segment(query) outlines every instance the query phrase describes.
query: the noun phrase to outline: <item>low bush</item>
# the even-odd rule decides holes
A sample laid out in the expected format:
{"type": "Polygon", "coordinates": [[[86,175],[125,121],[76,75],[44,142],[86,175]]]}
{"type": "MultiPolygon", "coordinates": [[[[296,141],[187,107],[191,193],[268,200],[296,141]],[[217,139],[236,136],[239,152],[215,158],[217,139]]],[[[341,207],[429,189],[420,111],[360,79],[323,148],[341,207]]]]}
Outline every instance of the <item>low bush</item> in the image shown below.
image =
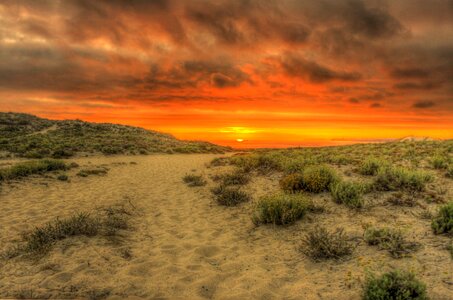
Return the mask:
{"type": "Polygon", "coordinates": [[[41,227],[38,227],[28,234],[24,235],[25,246],[24,249],[27,252],[42,252],[47,250],[57,241],[62,240],[68,237],[80,235],[93,236],[97,234],[101,224],[99,220],[83,213],[79,213],[66,219],[61,220],[57,219],[41,227]]]}
{"type": "Polygon", "coordinates": [[[304,190],[303,177],[304,176],[300,173],[294,173],[284,176],[279,182],[280,188],[284,191],[286,192],[293,193],[304,190]]]}
{"type": "Polygon", "coordinates": [[[382,191],[391,191],[404,190],[417,192],[425,190],[425,185],[432,180],[432,176],[426,173],[419,171],[415,171],[409,170],[399,167],[387,167],[379,170],[375,179],[374,184],[375,188],[382,191]]]}
{"type": "Polygon", "coordinates": [[[387,299],[404,300],[427,300],[428,298],[425,284],[416,279],[414,274],[409,272],[402,272],[397,270],[386,273],[379,277],[369,276],[365,282],[363,298],[365,300],[383,300],[387,299]]]}
{"type": "Polygon", "coordinates": [[[453,164],[451,165],[449,165],[446,170],[445,176],[449,178],[453,178],[453,164]]]}
{"type": "Polygon", "coordinates": [[[363,175],[376,175],[381,168],[385,167],[388,164],[382,160],[375,158],[369,158],[364,161],[363,161],[359,167],[359,173],[363,175]]]}
{"type": "Polygon", "coordinates": [[[68,238],[78,236],[86,236],[90,237],[97,236],[112,237],[117,236],[119,230],[129,229],[128,218],[132,215],[132,211],[127,209],[124,205],[115,205],[105,208],[99,213],[93,215],[86,213],[77,213],[69,217],[63,219],[57,218],[41,226],[35,228],[29,232],[23,234],[23,240],[12,248],[3,253],[3,257],[12,258],[22,254],[38,255],[39,256],[45,254],[55,244],[59,241],[68,238]]]}
{"type": "Polygon", "coordinates": [[[8,168],[0,169],[0,181],[17,179],[29,176],[35,174],[42,174],[48,172],[59,170],[66,170],[67,168],[66,164],[62,161],[50,159],[45,159],[43,160],[31,161],[18,163],[8,168]]]}
{"type": "Polygon", "coordinates": [[[447,169],[449,165],[450,161],[449,157],[448,156],[436,155],[431,159],[431,163],[434,169],[447,169]]]}
{"type": "Polygon", "coordinates": [[[79,171],[76,175],[80,177],[87,177],[91,175],[104,175],[108,173],[108,169],[103,168],[99,168],[97,169],[83,169],[79,171]]]}
{"type": "Polygon", "coordinates": [[[344,204],[351,208],[359,208],[363,207],[364,203],[362,196],[364,192],[365,188],[364,188],[363,184],[351,182],[335,182],[330,187],[330,191],[333,198],[336,203],[340,204],[344,204]]]}
{"type": "Polygon", "coordinates": [[[222,181],[223,185],[243,185],[247,184],[250,180],[250,178],[246,173],[241,170],[235,170],[234,172],[222,175],[222,181]]]}
{"type": "Polygon", "coordinates": [[[67,175],[63,174],[60,175],[56,178],[61,181],[68,181],[69,177],[67,175]]]}
{"type": "Polygon", "coordinates": [[[330,185],[338,180],[336,173],[330,168],[326,166],[309,166],[304,170],[302,175],[303,185],[304,190],[315,193],[323,192],[328,190],[330,185]]]}
{"type": "Polygon", "coordinates": [[[218,204],[226,206],[235,206],[243,202],[245,202],[249,201],[251,197],[246,193],[241,190],[240,188],[234,187],[230,187],[222,185],[221,185],[211,190],[218,204]]]}
{"type": "Polygon", "coordinates": [[[402,206],[411,207],[416,206],[417,202],[416,198],[411,195],[406,195],[402,192],[400,191],[393,194],[388,197],[387,202],[388,203],[395,206],[402,206]]]}
{"type": "Polygon", "coordinates": [[[303,217],[308,208],[308,204],[303,195],[299,194],[292,195],[281,193],[261,197],[255,207],[253,217],[252,215],[252,220],[255,225],[263,224],[288,225],[293,223],[303,217]]]}
{"type": "Polygon", "coordinates": [[[370,227],[365,230],[364,237],[365,241],[370,245],[374,245],[378,247],[383,250],[387,250],[393,258],[400,258],[405,256],[419,249],[419,244],[415,242],[408,242],[404,237],[401,231],[391,229],[387,228],[374,228],[370,227]]]}
{"type": "Polygon", "coordinates": [[[315,261],[319,261],[325,259],[340,259],[348,256],[352,254],[354,246],[345,235],[342,229],[338,229],[330,233],[326,228],[319,227],[314,230],[306,234],[302,240],[301,251],[306,255],[315,261]]]}
{"type": "Polygon", "coordinates": [[[440,207],[438,212],[436,216],[434,218],[431,225],[433,230],[435,234],[448,234],[452,235],[453,233],[453,201],[450,201],[450,202],[440,207]]]}
{"type": "Polygon", "coordinates": [[[229,158],[225,157],[217,157],[212,160],[209,165],[212,166],[224,166],[229,164],[229,158]]]}
{"type": "Polygon", "coordinates": [[[190,187],[202,186],[206,185],[207,182],[205,181],[201,175],[197,175],[189,174],[190,175],[186,175],[183,177],[183,181],[190,187]]]}

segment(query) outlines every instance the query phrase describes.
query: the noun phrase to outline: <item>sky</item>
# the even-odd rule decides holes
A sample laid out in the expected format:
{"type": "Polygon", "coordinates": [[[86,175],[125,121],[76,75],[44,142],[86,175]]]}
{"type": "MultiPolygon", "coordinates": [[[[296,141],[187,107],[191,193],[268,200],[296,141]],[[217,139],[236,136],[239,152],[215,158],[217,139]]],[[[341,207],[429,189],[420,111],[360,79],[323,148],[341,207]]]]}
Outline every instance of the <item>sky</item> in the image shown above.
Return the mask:
{"type": "Polygon", "coordinates": [[[453,138],[453,0],[210,0],[76,0],[0,0],[0,111],[26,112],[53,119],[80,119],[88,121],[127,124],[170,133],[180,139],[201,140],[237,147],[268,147],[317,146],[382,141],[410,136],[427,136],[440,139],[453,138]]]}

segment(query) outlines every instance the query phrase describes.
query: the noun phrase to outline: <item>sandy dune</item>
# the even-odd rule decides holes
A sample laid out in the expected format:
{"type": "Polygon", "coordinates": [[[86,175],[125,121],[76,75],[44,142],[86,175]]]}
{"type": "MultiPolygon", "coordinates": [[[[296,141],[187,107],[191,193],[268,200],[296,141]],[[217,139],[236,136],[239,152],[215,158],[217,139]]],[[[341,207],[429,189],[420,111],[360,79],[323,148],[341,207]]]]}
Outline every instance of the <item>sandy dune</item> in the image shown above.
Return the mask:
{"type": "MultiPolygon", "coordinates": [[[[215,155],[159,155],[135,157],[95,157],[75,159],[81,166],[106,164],[110,169],[107,176],[76,177],[74,169],[69,172],[70,182],[61,182],[51,178],[37,177],[4,187],[0,194],[0,248],[5,249],[20,238],[20,233],[58,217],[68,216],[76,211],[92,211],[104,206],[117,203],[131,203],[135,209],[131,221],[133,229],[125,231],[121,242],[115,242],[98,237],[92,238],[85,237],[68,239],[58,243],[48,255],[36,261],[20,258],[0,261],[0,298],[19,296],[40,298],[109,297],[113,299],[133,298],[174,299],[359,299],[365,270],[380,271],[390,267],[410,267],[423,275],[433,299],[448,299],[453,293],[451,259],[437,239],[423,248],[412,258],[392,261],[385,252],[361,244],[357,250],[354,259],[344,262],[332,262],[312,263],[297,250],[302,232],[322,222],[333,227],[350,222],[355,223],[346,230],[352,235],[361,236],[364,219],[369,217],[370,222],[394,223],[385,211],[376,208],[376,214],[365,213],[354,221],[354,213],[340,207],[341,217],[333,217],[328,214],[310,216],[290,228],[267,226],[255,227],[250,220],[251,203],[234,208],[221,207],[212,201],[209,190],[210,186],[190,189],[180,179],[191,172],[207,175],[218,171],[204,167],[215,155]]],[[[260,177],[253,180],[250,189],[255,199],[261,194],[276,188],[275,181],[260,177]]],[[[428,224],[415,225],[416,236],[428,235],[430,229],[428,224]]],[[[405,218],[398,218],[398,225],[405,227],[405,218]]],[[[331,202],[325,197],[321,195],[319,201],[331,202]]]]}

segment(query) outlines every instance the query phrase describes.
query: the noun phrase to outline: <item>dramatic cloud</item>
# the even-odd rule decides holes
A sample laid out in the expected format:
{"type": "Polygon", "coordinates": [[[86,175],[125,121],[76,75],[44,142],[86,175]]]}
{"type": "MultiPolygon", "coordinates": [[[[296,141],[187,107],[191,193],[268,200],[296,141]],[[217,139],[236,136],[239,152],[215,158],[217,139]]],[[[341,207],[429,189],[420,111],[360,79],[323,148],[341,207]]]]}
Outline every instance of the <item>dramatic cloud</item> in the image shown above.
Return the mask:
{"type": "Polygon", "coordinates": [[[315,121],[323,115],[348,115],[343,121],[369,114],[371,119],[391,115],[397,128],[406,128],[408,133],[419,132],[428,115],[442,123],[435,128],[450,126],[453,112],[453,1],[449,0],[382,0],[268,0],[128,0],[69,0],[65,1],[5,0],[0,2],[0,110],[20,110],[52,116],[70,112],[76,117],[88,114],[94,120],[131,114],[131,122],[164,130],[186,132],[189,139],[195,128],[182,129],[192,116],[186,110],[197,112],[197,132],[208,126],[238,126],[234,122],[273,127],[280,126],[294,130],[315,126],[322,127],[322,132],[330,132],[326,121],[315,121]],[[303,121],[311,120],[310,126],[297,119],[272,117],[268,114],[280,113],[286,116],[294,111],[305,113],[303,121]],[[140,109],[149,113],[149,118],[137,114],[140,109]],[[230,111],[229,116],[218,114],[219,110],[230,111]],[[173,128],[180,121],[183,127],[173,128]],[[95,112],[92,107],[102,107],[95,112]]]}
{"type": "Polygon", "coordinates": [[[417,101],[419,102],[415,102],[412,106],[415,108],[423,109],[426,108],[430,108],[436,105],[435,104],[435,103],[431,101],[417,101]]]}

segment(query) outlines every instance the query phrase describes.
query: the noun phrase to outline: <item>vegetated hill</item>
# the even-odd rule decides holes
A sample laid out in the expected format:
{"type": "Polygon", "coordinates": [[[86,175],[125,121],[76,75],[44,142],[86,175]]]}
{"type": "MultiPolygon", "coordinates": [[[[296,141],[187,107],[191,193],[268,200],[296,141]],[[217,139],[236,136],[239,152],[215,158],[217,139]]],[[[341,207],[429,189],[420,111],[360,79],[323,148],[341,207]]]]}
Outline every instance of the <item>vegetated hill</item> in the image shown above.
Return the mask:
{"type": "Polygon", "coordinates": [[[17,113],[0,113],[0,151],[20,157],[35,158],[49,157],[60,158],[73,156],[78,153],[89,154],[137,154],[160,153],[220,153],[231,150],[231,148],[216,145],[211,143],[198,141],[184,141],[176,139],[172,135],[130,126],[105,123],[92,123],[79,120],[50,120],[27,114],[17,113]]]}

